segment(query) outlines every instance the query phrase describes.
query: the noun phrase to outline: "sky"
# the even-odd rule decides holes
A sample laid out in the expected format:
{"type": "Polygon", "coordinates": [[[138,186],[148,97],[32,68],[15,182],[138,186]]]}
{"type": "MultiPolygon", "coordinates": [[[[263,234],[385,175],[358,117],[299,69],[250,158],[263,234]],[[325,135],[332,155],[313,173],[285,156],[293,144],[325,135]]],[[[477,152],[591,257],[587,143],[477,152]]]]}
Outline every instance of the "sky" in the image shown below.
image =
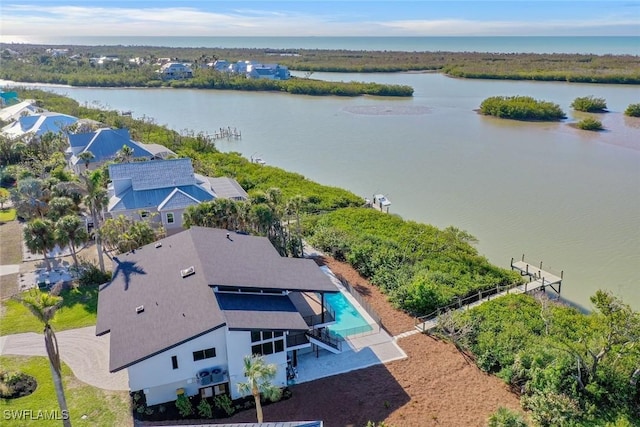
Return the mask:
{"type": "Polygon", "coordinates": [[[99,36],[382,36],[529,36],[533,35],[564,36],[596,36],[607,35],[640,36],[640,0],[568,0],[562,1],[540,0],[504,0],[500,1],[466,0],[437,1],[433,0],[396,1],[356,0],[291,1],[243,0],[226,1],[158,0],[32,0],[26,1],[0,0],[0,39],[6,42],[42,41],[50,37],[99,36]]]}

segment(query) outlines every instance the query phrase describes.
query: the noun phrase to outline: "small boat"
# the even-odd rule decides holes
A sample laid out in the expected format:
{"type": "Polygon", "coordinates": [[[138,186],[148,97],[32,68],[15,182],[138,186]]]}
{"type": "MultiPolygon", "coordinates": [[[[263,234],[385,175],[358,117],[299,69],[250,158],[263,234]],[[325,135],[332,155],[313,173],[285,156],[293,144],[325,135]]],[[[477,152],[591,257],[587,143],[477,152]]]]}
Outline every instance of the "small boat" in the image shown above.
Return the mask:
{"type": "Polygon", "coordinates": [[[377,194],[373,196],[373,207],[374,207],[380,210],[380,211],[388,213],[391,205],[391,202],[387,199],[385,195],[381,194],[377,194]]]}

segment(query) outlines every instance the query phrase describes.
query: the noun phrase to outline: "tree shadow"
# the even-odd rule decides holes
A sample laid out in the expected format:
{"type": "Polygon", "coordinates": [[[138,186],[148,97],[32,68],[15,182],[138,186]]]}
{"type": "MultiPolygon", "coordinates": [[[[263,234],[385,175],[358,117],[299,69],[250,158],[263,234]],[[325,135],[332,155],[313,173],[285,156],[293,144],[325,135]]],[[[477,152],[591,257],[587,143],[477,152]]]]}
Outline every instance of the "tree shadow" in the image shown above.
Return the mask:
{"type": "Polygon", "coordinates": [[[123,275],[124,285],[124,290],[127,291],[129,287],[131,276],[137,274],[146,275],[147,273],[141,267],[137,266],[135,262],[127,261],[120,261],[117,256],[112,258],[116,264],[116,268],[112,275],[112,280],[101,288],[101,290],[107,287],[111,284],[114,283],[119,275],[123,275]]]}
{"type": "Polygon", "coordinates": [[[365,296],[369,296],[371,295],[371,291],[370,288],[361,284],[354,284],[356,285],[352,285],[352,288],[356,290],[360,295],[365,296]]]}

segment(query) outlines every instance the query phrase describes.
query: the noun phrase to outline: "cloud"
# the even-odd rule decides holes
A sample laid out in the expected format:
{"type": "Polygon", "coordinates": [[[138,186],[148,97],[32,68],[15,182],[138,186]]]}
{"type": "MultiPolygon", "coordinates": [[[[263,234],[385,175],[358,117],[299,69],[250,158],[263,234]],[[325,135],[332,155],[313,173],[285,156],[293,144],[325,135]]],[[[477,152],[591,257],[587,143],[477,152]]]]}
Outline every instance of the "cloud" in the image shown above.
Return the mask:
{"type": "Polygon", "coordinates": [[[125,7],[21,5],[5,4],[0,17],[0,25],[3,29],[3,39],[10,41],[12,35],[30,36],[42,39],[54,36],[232,36],[395,36],[514,35],[635,35],[639,24],[637,17],[611,16],[605,18],[588,20],[552,20],[535,22],[502,20],[484,21],[464,19],[384,20],[369,19],[361,21],[353,15],[338,12],[321,14],[315,14],[282,10],[263,10],[238,7],[228,12],[221,13],[190,7],[125,7]]]}

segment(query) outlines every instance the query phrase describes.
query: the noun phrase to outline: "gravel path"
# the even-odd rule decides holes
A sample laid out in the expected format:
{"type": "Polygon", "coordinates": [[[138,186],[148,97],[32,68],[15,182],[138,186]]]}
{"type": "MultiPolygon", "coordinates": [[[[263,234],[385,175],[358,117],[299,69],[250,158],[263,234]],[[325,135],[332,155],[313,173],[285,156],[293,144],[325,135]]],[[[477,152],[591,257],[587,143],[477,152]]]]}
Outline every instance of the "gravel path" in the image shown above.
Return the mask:
{"type": "MultiPolygon", "coordinates": [[[[56,333],[62,360],[70,367],[77,378],[86,383],[99,388],[109,390],[129,390],[127,371],[123,370],[116,373],[110,373],[108,368],[109,350],[109,335],[99,337],[95,336],[95,326],[63,331],[56,333]]],[[[46,356],[44,341],[43,335],[34,333],[25,333],[0,337],[0,355],[46,356]]]]}

